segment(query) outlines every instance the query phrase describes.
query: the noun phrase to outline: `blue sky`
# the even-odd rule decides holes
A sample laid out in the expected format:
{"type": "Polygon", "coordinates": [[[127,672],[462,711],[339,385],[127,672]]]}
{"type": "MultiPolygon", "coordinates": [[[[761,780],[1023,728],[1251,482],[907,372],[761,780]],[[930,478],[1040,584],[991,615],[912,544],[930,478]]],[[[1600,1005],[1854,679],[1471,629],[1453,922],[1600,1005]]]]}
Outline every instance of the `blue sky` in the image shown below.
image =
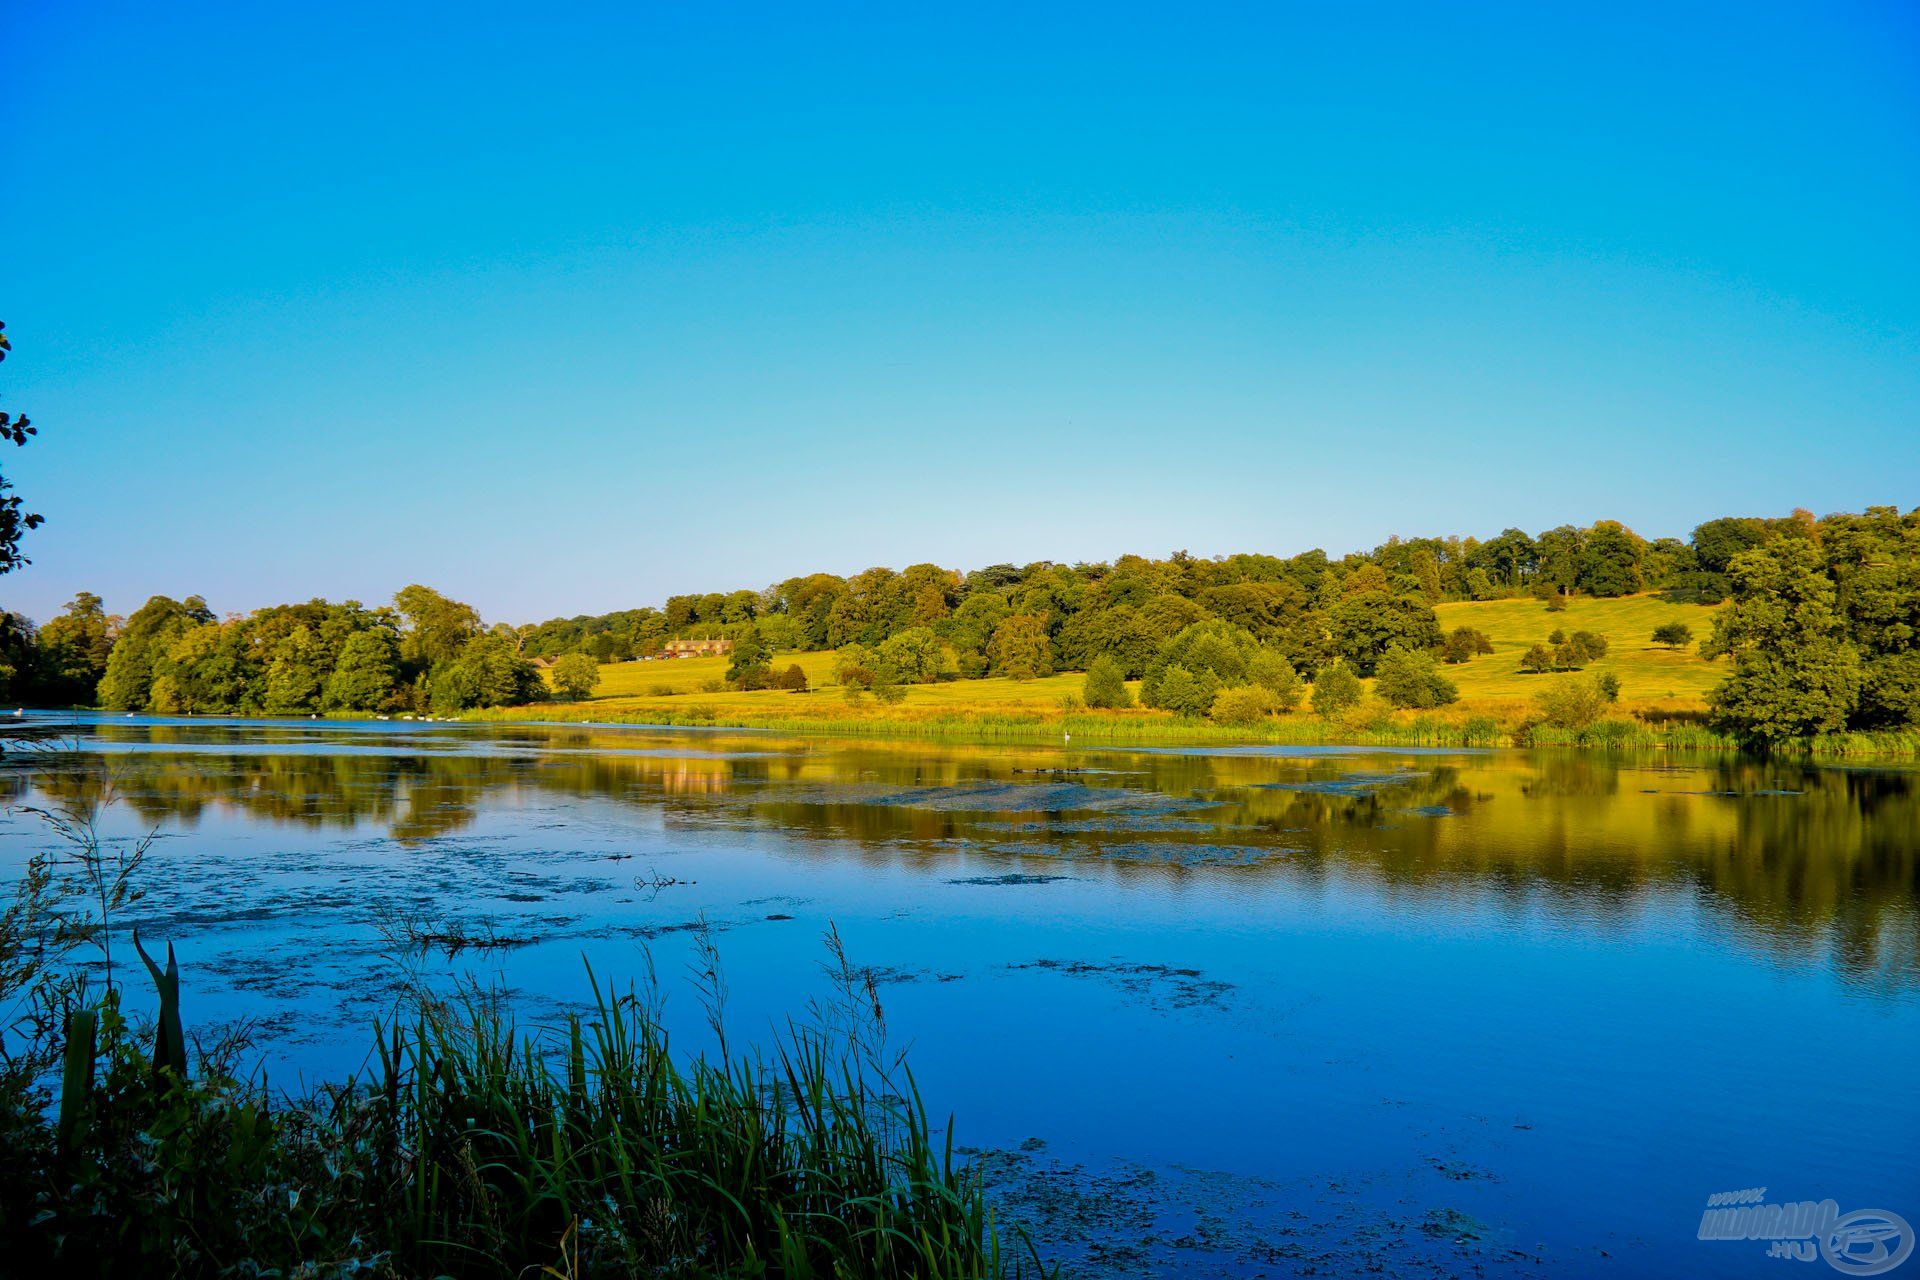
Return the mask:
{"type": "Polygon", "coordinates": [[[0,372],[0,406],[29,411],[44,434],[3,465],[47,523],[31,540],[32,568],[0,580],[0,603],[43,619],[83,587],[125,613],[155,592],[204,594],[218,611],[318,595],[374,601],[423,580],[511,621],[656,603],[673,592],[760,586],[799,572],[911,564],[1368,547],[1392,533],[1482,533],[1615,516],[1654,536],[1721,514],[1920,503],[1920,19],[1911,4],[1488,6],[1329,5],[1008,7],[610,6],[147,6],[19,2],[1,9],[0,310],[16,349],[0,372]]]}

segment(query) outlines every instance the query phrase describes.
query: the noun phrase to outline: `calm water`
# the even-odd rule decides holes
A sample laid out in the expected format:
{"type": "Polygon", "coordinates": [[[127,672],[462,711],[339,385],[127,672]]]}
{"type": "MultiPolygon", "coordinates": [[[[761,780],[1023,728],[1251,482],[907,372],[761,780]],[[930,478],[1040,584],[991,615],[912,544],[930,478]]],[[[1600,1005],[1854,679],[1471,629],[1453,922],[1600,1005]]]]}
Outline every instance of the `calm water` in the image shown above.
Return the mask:
{"type": "MultiPolygon", "coordinates": [[[[91,726],[78,754],[5,759],[0,784],[13,805],[117,797],[102,822],[119,836],[159,828],[134,920],[180,950],[191,1026],[254,1017],[276,1081],[351,1071],[402,978],[380,921],[409,910],[491,931],[514,945],[430,962],[430,977],[503,983],[533,1021],[580,1000],[583,957],[603,977],[637,977],[650,953],[682,1044],[705,1044],[704,1014],[682,977],[702,918],[726,963],[728,1028],[736,1046],[827,992],[821,937],[831,922],[880,981],[888,1021],[934,1111],[955,1114],[960,1142],[982,1151],[1006,1205],[1083,1275],[1766,1275],[1765,1245],[1694,1239],[1706,1196],[1743,1187],[1920,1217],[1920,775],[1910,770],[1492,752],[1149,751],[805,741],[732,731],[107,720],[91,726]]],[[[33,817],[0,817],[0,865],[10,874],[47,839],[33,817]]]]}

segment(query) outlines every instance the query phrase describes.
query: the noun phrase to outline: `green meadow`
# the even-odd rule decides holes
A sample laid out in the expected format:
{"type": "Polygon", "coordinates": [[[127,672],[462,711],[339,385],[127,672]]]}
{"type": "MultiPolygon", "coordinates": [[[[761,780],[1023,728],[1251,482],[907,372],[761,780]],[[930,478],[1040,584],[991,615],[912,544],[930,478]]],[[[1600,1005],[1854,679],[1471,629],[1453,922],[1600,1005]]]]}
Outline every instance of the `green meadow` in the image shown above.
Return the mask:
{"type": "MultiPolygon", "coordinates": [[[[730,689],[724,656],[604,663],[592,698],[468,714],[479,718],[729,725],[808,731],[1022,738],[1069,732],[1092,739],[1336,741],[1508,741],[1529,718],[1536,694],[1567,675],[1524,673],[1520,657],[1555,631],[1591,631],[1608,639],[1608,653],[1583,669],[1583,674],[1612,673],[1622,686],[1616,723],[1697,721],[1723,667],[1699,656],[1699,644],[1711,632],[1713,607],[1669,602],[1651,594],[1609,599],[1576,598],[1557,611],[1534,599],[1439,604],[1435,611],[1445,631],[1468,626],[1486,634],[1494,651],[1444,669],[1460,690],[1460,701],[1438,712],[1396,712],[1370,696],[1353,714],[1328,722],[1303,709],[1252,728],[1185,720],[1160,711],[1089,712],[1076,705],[1084,676],[1070,671],[1025,681],[994,677],[902,686],[900,701],[887,705],[864,693],[853,699],[833,680],[834,650],[777,654],[772,664],[777,671],[797,662],[809,677],[807,691],[730,689]],[[1655,628],[1677,622],[1691,627],[1695,641],[1680,649],[1652,643],[1655,628]]],[[[1685,730],[1709,737],[1693,723],[1685,730]]]]}

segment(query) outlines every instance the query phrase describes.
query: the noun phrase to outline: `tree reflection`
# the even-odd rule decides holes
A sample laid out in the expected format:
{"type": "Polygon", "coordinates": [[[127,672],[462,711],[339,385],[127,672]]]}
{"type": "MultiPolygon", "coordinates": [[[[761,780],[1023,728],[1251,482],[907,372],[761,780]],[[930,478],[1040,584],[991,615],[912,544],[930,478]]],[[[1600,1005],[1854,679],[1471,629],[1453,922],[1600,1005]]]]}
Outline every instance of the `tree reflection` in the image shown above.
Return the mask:
{"type": "Polygon", "coordinates": [[[1878,986],[1920,985],[1916,940],[1920,792],[1912,770],[1819,767],[1770,761],[1512,752],[1448,756],[1294,757],[840,742],[524,726],[474,733],[108,725],[77,754],[8,759],[0,774],[8,795],[83,804],[113,779],[115,793],[143,823],[192,827],[217,812],[268,825],[376,831],[407,845],[463,830],[490,804],[517,795],[574,797],[662,811],[667,821],[780,831],[811,856],[875,858],[936,868],[958,854],[1080,861],[1115,877],[1369,878],[1397,895],[1474,890],[1520,907],[1546,901],[1604,919],[1655,891],[1692,893],[1731,935],[1781,954],[1826,954],[1850,976],[1878,986]]]}

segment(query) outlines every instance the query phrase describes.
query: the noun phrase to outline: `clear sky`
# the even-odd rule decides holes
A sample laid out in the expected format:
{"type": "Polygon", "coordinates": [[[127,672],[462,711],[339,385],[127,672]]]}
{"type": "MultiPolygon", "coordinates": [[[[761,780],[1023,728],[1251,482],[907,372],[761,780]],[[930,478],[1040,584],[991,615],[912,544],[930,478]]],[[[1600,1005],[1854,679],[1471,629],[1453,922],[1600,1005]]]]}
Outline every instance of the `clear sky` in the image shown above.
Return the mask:
{"type": "Polygon", "coordinates": [[[47,523],[30,541],[31,568],[0,580],[0,604],[44,619],[82,587],[126,613],[152,593],[203,593],[218,612],[319,595],[375,602],[422,580],[510,622],[656,603],[672,592],[761,586],[802,571],[1166,554],[1366,548],[1394,533],[1476,533],[1618,517],[1653,537],[1720,515],[1920,504],[1920,9],[1910,3],[1139,6],[485,5],[157,5],[16,0],[0,7],[0,311],[16,349],[0,371],[0,406],[30,412],[43,436],[3,465],[47,523]]]}

